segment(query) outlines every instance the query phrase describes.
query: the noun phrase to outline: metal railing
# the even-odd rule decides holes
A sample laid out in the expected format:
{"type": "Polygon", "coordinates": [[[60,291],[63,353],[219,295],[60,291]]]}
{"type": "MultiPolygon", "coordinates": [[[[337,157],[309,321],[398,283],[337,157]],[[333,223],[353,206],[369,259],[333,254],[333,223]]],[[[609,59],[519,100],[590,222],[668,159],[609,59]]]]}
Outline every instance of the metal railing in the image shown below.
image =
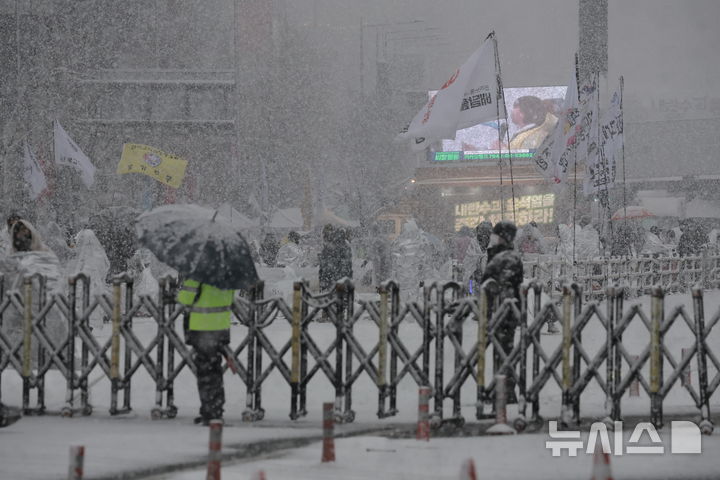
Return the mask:
{"type": "Polygon", "coordinates": [[[612,257],[578,260],[574,264],[556,255],[528,255],[523,261],[526,278],[533,279],[543,285],[558,298],[561,294],[563,284],[567,282],[575,282],[583,287],[583,291],[588,299],[604,298],[606,288],[616,285],[623,285],[626,294],[635,296],[649,293],[651,288],[658,286],[670,291],[686,291],[693,286],[698,284],[706,288],[720,283],[720,255],[717,251],[706,249],[701,254],[693,256],[664,256],[612,257]]]}
{"type": "MultiPolygon", "coordinates": [[[[711,432],[710,403],[720,384],[719,342],[708,341],[720,319],[720,311],[706,318],[702,289],[692,288],[692,305],[680,305],[665,313],[664,289],[652,288],[650,312],[637,305],[625,306],[624,287],[606,287],[603,302],[588,301],[581,284],[563,285],[561,302],[541,302],[545,281],[531,282],[518,299],[494,300],[494,282],[486,282],[476,296],[463,296],[461,286],[454,282],[425,285],[420,302],[401,302],[397,283],[385,282],[373,300],[356,300],[352,283],[347,279],[325,294],[313,295],[302,281],[295,284],[291,306],[279,297],[264,299],[262,283],[235,301],[231,310],[242,334],[224,351],[226,368],[239,377],[247,389],[243,420],[256,421],[264,418],[263,394],[279,395],[287,391],[290,419],[306,416],[308,391],[322,376],[333,385],[337,420],[347,422],[354,421],[353,393],[360,378],[368,379],[377,391],[379,419],[398,414],[398,387],[404,382],[432,388],[434,403],[430,422],[463,423],[463,399],[471,390],[476,419],[491,417],[496,371],[511,377],[517,385],[519,409],[518,428],[540,424],[541,396],[560,394],[560,419],[567,424],[580,421],[582,396],[594,385],[605,397],[605,417],[620,420],[623,401],[631,384],[639,384],[649,397],[649,418],[658,427],[663,424],[663,407],[669,394],[683,388],[701,417],[700,427],[711,432]],[[677,344],[666,341],[668,333],[681,324],[692,334],[681,357],[677,359],[677,344]],[[547,322],[560,322],[563,333],[556,345],[549,345],[540,334],[547,322]],[[518,326],[511,350],[505,351],[499,333],[509,322],[518,326]],[[312,329],[324,322],[335,331],[331,342],[320,342],[312,329]],[[622,338],[632,328],[641,330],[648,339],[639,343],[634,333],[632,348],[622,338]],[[681,381],[692,363],[696,364],[697,386],[681,381]],[[278,392],[278,382],[266,383],[272,373],[278,373],[288,389],[278,392]],[[602,343],[593,354],[587,339],[602,343]],[[444,400],[451,400],[452,413],[444,412],[444,400]],[[268,332],[276,321],[288,327],[279,329],[268,332]]],[[[22,407],[26,414],[45,414],[45,378],[50,370],[64,376],[66,388],[63,416],[92,414],[90,374],[110,381],[110,414],[117,415],[131,411],[134,393],[132,386],[138,371],[149,375],[156,387],[152,418],[175,417],[174,385],[181,371],[196,372],[191,351],[182,338],[182,307],[174,300],[177,286],[172,278],[161,279],[157,298],[143,296],[134,304],[131,278],[115,278],[111,295],[91,295],[89,279],[83,274],[70,278],[68,294],[48,293],[42,276],[25,277],[22,291],[0,291],[0,375],[20,375],[22,382],[22,407]],[[103,341],[94,335],[89,318],[99,312],[111,322],[112,334],[103,341]],[[151,333],[138,334],[133,321],[142,312],[150,317],[151,333]],[[49,335],[49,325],[59,323],[67,327],[64,335],[49,335]],[[9,329],[11,319],[22,328],[9,329]],[[34,389],[36,401],[33,407],[30,394],[34,389]]]]}

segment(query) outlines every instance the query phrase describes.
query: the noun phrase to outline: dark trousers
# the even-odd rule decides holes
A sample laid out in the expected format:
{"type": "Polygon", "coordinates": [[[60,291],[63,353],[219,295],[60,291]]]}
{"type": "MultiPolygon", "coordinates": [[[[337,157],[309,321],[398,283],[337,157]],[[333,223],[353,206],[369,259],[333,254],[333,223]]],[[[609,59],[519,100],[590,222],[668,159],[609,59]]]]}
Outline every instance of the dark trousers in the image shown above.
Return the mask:
{"type": "Polygon", "coordinates": [[[229,343],[229,330],[223,330],[219,331],[189,331],[187,343],[193,347],[193,360],[195,364],[198,389],[201,404],[200,411],[200,416],[207,420],[223,418],[225,398],[222,363],[224,346],[229,343]]]}

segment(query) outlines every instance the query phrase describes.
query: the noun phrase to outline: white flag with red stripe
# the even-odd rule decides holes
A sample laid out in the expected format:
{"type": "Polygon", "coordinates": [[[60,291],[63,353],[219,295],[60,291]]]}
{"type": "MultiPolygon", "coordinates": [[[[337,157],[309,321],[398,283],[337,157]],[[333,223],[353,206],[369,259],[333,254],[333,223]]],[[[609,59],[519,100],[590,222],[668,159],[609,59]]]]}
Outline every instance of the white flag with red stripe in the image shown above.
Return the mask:
{"type": "Polygon", "coordinates": [[[506,116],[505,107],[499,100],[501,98],[499,87],[500,82],[497,65],[497,48],[495,36],[491,34],[488,38],[428,101],[424,107],[418,112],[405,130],[398,135],[399,139],[411,140],[413,150],[422,150],[435,140],[454,138],[457,130],[506,116]]]}

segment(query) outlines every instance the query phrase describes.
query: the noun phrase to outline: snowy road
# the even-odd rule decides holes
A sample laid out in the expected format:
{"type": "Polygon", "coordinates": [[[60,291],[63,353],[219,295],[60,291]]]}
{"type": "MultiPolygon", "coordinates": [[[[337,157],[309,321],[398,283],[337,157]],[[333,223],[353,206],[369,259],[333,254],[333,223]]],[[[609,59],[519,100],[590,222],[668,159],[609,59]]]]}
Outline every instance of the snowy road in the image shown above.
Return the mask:
{"type": "MultiPolygon", "coordinates": [[[[294,422],[272,422],[268,425],[236,424],[225,428],[223,434],[224,454],[241,456],[249,444],[276,439],[289,440],[296,439],[304,446],[257,455],[237,461],[227,460],[223,463],[223,479],[247,479],[260,470],[264,471],[268,480],[355,479],[360,480],[457,479],[463,462],[472,457],[478,469],[478,478],[509,479],[575,479],[590,478],[593,457],[582,452],[576,457],[553,458],[545,443],[549,438],[546,433],[525,434],[511,437],[477,437],[433,438],[428,443],[411,439],[393,439],[373,435],[336,439],[336,463],[321,464],[321,443],[316,440],[310,443],[300,442],[303,437],[320,438],[319,418],[294,422]]],[[[57,417],[28,417],[0,432],[0,480],[49,480],[66,478],[69,446],[86,445],[85,478],[105,480],[139,478],[158,480],[188,480],[204,477],[208,437],[208,428],[191,425],[189,416],[170,421],[151,421],[143,415],[119,417],[101,415],[97,418],[64,419],[57,417]]],[[[615,479],[714,479],[720,476],[720,433],[703,438],[701,455],[627,455],[610,457],[615,479]]],[[[371,424],[346,425],[335,428],[339,435],[375,428],[384,421],[371,424]]],[[[670,440],[667,428],[660,433],[664,444],[669,451],[670,440]]],[[[627,447],[630,431],[625,431],[624,442],[627,447]]],[[[586,432],[582,441],[587,445],[586,432]]]]}
{"type": "MultiPolygon", "coordinates": [[[[541,434],[512,437],[489,437],[433,439],[428,443],[411,440],[392,440],[380,437],[364,437],[336,440],[336,463],[320,463],[321,445],[317,443],[282,454],[275,454],[246,463],[226,465],[223,469],[223,479],[247,479],[260,470],[264,471],[267,480],[313,480],[317,479],[388,480],[421,480],[458,479],[463,461],[472,458],[476,466],[478,479],[509,480],[527,479],[540,480],[576,480],[591,477],[592,455],[581,453],[576,457],[554,458],[545,446],[546,436],[541,434]]],[[[622,456],[611,458],[611,466],[615,479],[715,479],[720,475],[720,458],[716,455],[720,446],[720,436],[716,435],[711,438],[704,438],[704,455],[622,456]]],[[[157,477],[153,480],[188,480],[200,478],[203,472],[198,470],[157,477]]]]}

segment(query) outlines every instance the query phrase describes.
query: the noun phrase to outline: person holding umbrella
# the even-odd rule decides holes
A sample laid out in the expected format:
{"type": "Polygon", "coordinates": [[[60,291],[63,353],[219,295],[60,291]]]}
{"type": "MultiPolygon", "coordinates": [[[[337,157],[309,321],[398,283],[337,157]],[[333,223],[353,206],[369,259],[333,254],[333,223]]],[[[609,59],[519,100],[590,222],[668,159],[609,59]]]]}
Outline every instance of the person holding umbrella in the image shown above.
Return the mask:
{"type": "Polygon", "coordinates": [[[159,260],[176,269],[184,279],[177,301],[185,306],[187,323],[186,341],[193,349],[192,357],[195,368],[200,401],[200,415],[194,420],[196,424],[208,425],[212,419],[223,419],[225,401],[222,363],[223,355],[231,362],[231,351],[228,357],[232,306],[236,289],[251,289],[259,280],[247,243],[238,230],[229,222],[217,217],[218,212],[194,205],[166,205],[141,215],[136,222],[139,243],[153,252],[159,260]]]}
{"type": "Polygon", "coordinates": [[[224,391],[222,361],[224,347],[230,344],[231,309],[235,293],[234,290],[216,288],[211,285],[188,278],[183,283],[178,295],[178,302],[188,307],[186,334],[186,343],[194,348],[193,359],[197,370],[196,374],[199,394],[201,403],[200,416],[193,419],[196,424],[208,425],[212,419],[222,419],[225,400],[224,391]]]}

